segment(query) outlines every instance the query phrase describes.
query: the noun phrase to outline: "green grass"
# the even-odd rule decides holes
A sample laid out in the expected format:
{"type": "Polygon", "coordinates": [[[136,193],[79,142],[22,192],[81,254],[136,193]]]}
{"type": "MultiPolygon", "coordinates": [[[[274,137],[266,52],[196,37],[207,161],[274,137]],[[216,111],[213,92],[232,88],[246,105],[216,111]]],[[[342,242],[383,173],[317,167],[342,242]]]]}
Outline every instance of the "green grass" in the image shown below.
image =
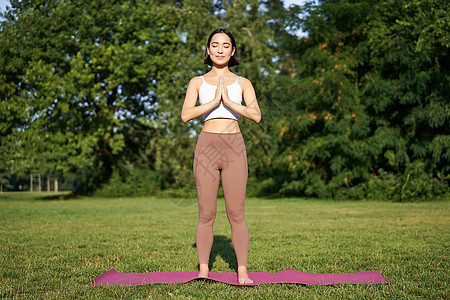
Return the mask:
{"type": "MultiPolygon", "coordinates": [[[[28,193],[2,193],[0,197],[0,297],[13,298],[132,298],[136,299],[185,298],[244,298],[263,299],[286,298],[331,298],[362,299],[449,298],[449,202],[406,203],[331,201],[292,199],[269,200],[250,198],[246,200],[246,218],[250,233],[249,272],[276,272],[287,269],[309,272],[352,272],[379,270],[390,284],[366,285],[339,284],[330,286],[310,286],[290,284],[263,284],[253,287],[238,287],[220,283],[195,281],[184,284],[160,284],[131,287],[115,286],[90,286],[89,281],[113,267],[120,272],[197,271],[197,254],[195,246],[195,231],[198,211],[196,205],[181,205],[169,200],[149,198],[119,199],[96,199],[92,198],[66,199],[45,194],[44,198],[28,193]]],[[[236,259],[230,238],[231,234],[225,211],[223,198],[219,198],[217,216],[214,229],[215,239],[211,256],[212,272],[233,272],[236,267],[236,259]]]]}

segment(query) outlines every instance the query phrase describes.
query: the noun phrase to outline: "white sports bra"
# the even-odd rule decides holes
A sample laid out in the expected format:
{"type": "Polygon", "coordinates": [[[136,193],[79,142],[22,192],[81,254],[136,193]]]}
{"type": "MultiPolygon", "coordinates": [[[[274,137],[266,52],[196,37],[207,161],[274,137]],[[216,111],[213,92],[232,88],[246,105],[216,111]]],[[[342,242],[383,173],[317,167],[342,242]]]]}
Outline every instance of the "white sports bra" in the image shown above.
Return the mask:
{"type": "MultiPolygon", "coordinates": [[[[219,118],[224,118],[233,119],[239,121],[241,116],[228,107],[223,104],[222,100],[219,105],[204,114],[203,115],[203,120],[206,121],[210,119],[219,118]]],[[[212,85],[207,83],[201,75],[203,82],[200,88],[199,93],[199,100],[200,104],[204,104],[209,102],[214,99],[217,86],[212,85]]],[[[234,102],[240,104],[242,103],[242,91],[240,86],[238,82],[241,77],[239,77],[232,85],[226,86],[228,93],[228,97],[234,102]]]]}

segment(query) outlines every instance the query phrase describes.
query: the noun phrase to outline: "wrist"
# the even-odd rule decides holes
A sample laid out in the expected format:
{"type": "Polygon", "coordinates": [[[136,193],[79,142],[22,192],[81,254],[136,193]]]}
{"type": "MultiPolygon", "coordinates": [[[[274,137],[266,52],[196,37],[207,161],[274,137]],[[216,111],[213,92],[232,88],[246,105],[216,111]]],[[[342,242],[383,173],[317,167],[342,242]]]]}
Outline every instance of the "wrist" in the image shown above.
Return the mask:
{"type": "Polygon", "coordinates": [[[220,100],[221,99],[217,100],[217,98],[214,98],[213,101],[208,102],[208,104],[210,107],[210,109],[212,109],[218,105],[219,104],[220,104],[220,100]],[[219,103],[218,103],[216,102],[219,101],[219,103]]]}
{"type": "Polygon", "coordinates": [[[225,104],[229,107],[232,108],[230,107],[234,104],[233,101],[232,101],[228,98],[223,100],[224,104],[225,104]]]}

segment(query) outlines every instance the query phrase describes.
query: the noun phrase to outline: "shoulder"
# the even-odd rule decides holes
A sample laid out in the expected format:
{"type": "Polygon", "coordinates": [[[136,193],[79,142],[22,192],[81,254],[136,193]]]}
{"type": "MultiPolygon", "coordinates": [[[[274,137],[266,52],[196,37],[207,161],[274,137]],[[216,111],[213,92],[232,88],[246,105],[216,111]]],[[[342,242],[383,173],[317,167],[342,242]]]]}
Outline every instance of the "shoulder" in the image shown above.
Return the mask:
{"type": "Polygon", "coordinates": [[[250,80],[244,77],[240,77],[239,82],[239,83],[243,89],[247,88],[253,88],[252,84],[250,80]]]}
{"type": "Polygon", "coordinates": [[[191,79],[189,83],[189,86],[198,87],[200,87],[202,83],[203,80],[202,80],[201,76],[197,76],[192,78],[191,79]]]}

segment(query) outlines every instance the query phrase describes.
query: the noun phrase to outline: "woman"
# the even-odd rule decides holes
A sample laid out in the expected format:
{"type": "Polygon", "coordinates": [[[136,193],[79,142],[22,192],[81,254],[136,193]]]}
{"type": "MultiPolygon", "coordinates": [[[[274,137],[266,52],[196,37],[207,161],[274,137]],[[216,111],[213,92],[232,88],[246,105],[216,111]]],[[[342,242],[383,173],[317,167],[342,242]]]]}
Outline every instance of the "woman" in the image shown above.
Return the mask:
{"type": "Polygon", "coordinates": [[[207,278],[209,273],[209,257],[213,241],[213,225],[216,214],[216,202],[220,179],[222,179],[227,215],[232,231],[232,243],[235,250],[238,263],[238,280],[240,284],[254,283],[248,276],[247,263],[249,240],[249,235],[244,215],[244,207],[248,170],[246,150],[243,137],[240,131],[238,123],[241,115],[259,124],[261,118],[261,114],[253,87],[250,81],[231,72],[229,67],[239,64],[237,47],[233,36],[227,29],[219,28],[210,33],[204,55],[204,63],[212,66],[211,70],[203,76],[198,76],[191,79],[187,91],[181,114],[182,121],[187,122],[203,114],[204,126],[198,138],[195,151],[193,168],[198,197],[199,217],[196,232],[196,242],[200,268],[199,277],[207,278]],[[201,105],[195,106],[198,98],[201,105]],[[246,106],[241,105],[243,97],[246,106]]]}

